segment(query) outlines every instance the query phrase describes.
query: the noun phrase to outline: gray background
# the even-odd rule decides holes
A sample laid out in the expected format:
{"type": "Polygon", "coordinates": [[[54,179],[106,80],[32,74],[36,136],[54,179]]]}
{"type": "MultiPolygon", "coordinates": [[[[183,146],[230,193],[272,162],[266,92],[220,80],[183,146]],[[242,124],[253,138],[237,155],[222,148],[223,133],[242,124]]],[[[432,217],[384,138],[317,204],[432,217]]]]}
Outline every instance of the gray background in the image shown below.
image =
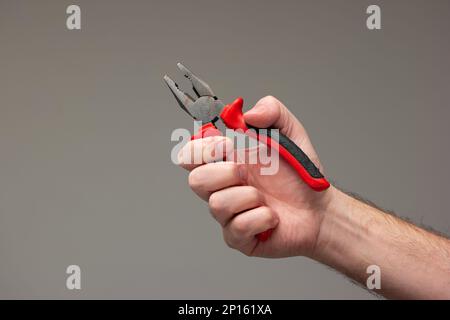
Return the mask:
{"type": "Polygon", "coordinates": [[[0,1],[0,298],[372,298],[370,294],[324,266],[302,257],[274,260],[250,258],[226,248],[218,226],[210,217],[205,204],[198,200],[187,187],[187,173],[170,163],[172,129],[193,126],[187,115],[180,111],[161,79],[166,72],[180,80],[174,63],[181,61],[205,78],[226,102],[242,94],[248,107],[268,93],[279,97],[304,123],[326,168],[327,175],[340,186],[356,192],[401,215],[448,233],[450,229],[448,194],[450,153],[448,149],[450,88],[450,1],[60,1],[0,1]],[[382,31],[368,31],[365,25],[367,5],[377,3],[382,7],[382,31]],[[65,8],[73,2],[82,8],[82,31],[67,31],[65,8]],[[67,291],[65,268],[72,263],[80,265],[82,272],[82,291],[67,291]]]}

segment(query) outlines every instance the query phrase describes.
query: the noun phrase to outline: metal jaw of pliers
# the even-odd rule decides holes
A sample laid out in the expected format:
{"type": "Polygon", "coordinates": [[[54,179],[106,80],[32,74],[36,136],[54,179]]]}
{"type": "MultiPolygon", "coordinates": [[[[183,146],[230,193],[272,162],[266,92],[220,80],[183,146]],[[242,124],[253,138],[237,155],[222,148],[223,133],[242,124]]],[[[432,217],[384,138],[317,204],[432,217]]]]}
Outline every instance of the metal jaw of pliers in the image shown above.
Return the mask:
{"type": "Polygon", "coordinates": [[[177,84],[165,74],[164,79],[169,88],[178,102],[181,108],[186,112],[194,119],[202,123],[199,133],[193,136],[194,139],[212,135],[217,135],[217,129],[224,135],[227,128],[235,130],[239,129],[245,132],[249,129],[244,120],[242,111],[243,103],[243,98],[237,98],[233,103],[226,105],[216,96],[208,84],[202,80],[179,62],[177,66],[186,78],[191,82],[192,88],[197,97],[196,99],[181,90],[177,84]]]}
{"type": "MultiPolygon", "coordinates": [[[[198,133],[191,138],[196,139],[211,135],[224,134],[226,129],[240,130],[245,134],[257,140],[278,151],[279,155],[293,167],[303,181],[312,189],[316,191],[322,191],[328,188],[330,184],[300,147],[283,134],[277,135],[277,139],[270,135],[270,128],[256,128],[248,126],[245,122],[242,111],[243,103],[243,98],[238,98],[230,104],[226,105],[215,95],[208,84],[195,75],[179,62],[177,66],[186,78],[191,82],[192,88],[197,97],[196,99],[181,90],[175,82],[166,75],[163,78],[178,102],[181,108],[197,121],[201,121],[202,125],[198,133]],[[261,133],[259,129],[265,129],[265,133],[261,133]]],[[[267,239],[270,234],[263,236],[267,239]]]]}
{"type": "Polygon", "coordinates": [[[223,135],[226,127],[221,124],[220,115],[225,106],[223,102],[217,98],[208,84],[196,76],[188,69],[179,62],[177,66],[186,78],[191,82],[192,88],[197,97],[196,99],[181,90],[175,82],[165,74],[164,79],[166,83],[182,109],[187,113],[195,120],[201,122],[203,126],[207,125],[212,128],[211,124],[219,128],[223,135]]]}

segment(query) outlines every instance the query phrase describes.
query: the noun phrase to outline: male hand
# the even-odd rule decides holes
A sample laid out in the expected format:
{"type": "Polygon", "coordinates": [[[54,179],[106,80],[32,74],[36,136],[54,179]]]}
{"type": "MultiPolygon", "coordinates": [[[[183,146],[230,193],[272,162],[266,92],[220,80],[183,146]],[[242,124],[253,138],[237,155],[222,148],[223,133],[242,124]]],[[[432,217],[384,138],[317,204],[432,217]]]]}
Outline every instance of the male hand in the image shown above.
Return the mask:
{"type": "MultiPolygon", "coordinates": [[[[278,171],[273,175],[261,175],[261,164],[251,164],[241,163],[239,157],[230,157],[239,161],[214,162],[223,160],[223,147],[216,148],[220,142],[226,144],[225,152],[232,149],[232,142],[224,137],[210,137],[189,142],[179,153],[180,165],[190,171],[189,183],[194,192],[209,203],[210,210],[215,219],[222,225],[225,243],[249,256],[276,257],[303,255],[328,265],[367,286],[367,266],[377,266],[382,275],[382,287],[373,289],[389,298],[412,299],[450,299],[450,240],[419,228],[365,203],[357,200],[333,187],[321,192],[315,192],[306,185],[292,168],[280,158],[278,171]],[[274,232],[267,241],[259,241],[255,235],[272,228],[274,232]],[[194,165],[190,156],[200,151],[202,163],[194,165]]],[[[272,97],[265,97],[244,115],[246,123],[255,127],[275,127],[299,146],[323,173],[322,168],[304,128],[282,103],[272,97]]]]}
{"type": "MultiPolygon", "coordinates": [[[[217,162],[224,154],[215,154],[216,145],[220,143],[226,145],[226,150],[232,149],[232,141],[224,137],[208,137],[189,142],[181,151],[178,158],[181,166],[190,171],[189,184],[193,191],[204,200],[209,202],[209,207],[213,217],[222,225],[224,240],[229,246],[249,256],[278,257],[301,255],[311,256],[315,248],[324,214],[332,196],[332,188],[322,192],[314,192],[303,182],[295,170],[280,157],[279,170],[273,175],[261,175],[261,165],[241,163],[232,161],[217,162]],[[267,241],[258,241],[255,235],[272,228],[275,230],[267,241]],[[202,154],[202,164],[192,164],[190,155],[197,153],[202,154]]],[[[303,126],[283,104],[273,97],[269,96],[262,99],[249,111],[244,115],[246,123],[255,127],[272,127],[277,128],[301,148],[323,173],[323,168],[303,126]]]]}

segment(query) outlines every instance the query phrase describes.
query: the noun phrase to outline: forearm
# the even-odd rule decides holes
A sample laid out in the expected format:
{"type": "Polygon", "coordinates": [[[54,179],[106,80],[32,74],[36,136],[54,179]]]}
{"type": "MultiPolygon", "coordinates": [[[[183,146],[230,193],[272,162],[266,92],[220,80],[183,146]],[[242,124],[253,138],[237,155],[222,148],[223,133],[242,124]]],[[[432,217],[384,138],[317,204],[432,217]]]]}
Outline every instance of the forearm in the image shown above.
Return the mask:
{"type": "Polygon", "coordinates": [[[381,272],[381,289],[375,291],[389,298],[408,299],[435,299],[443,298],[450,299],[450,244],[449,240],[426,231],[351,197],[332,187],[330,191],[332,200],[323,216],[321,227],[312,258],[326,264],[365,285],[369,275],[366,271],[368,266],[375,265],[379,267],[381,272]]]}

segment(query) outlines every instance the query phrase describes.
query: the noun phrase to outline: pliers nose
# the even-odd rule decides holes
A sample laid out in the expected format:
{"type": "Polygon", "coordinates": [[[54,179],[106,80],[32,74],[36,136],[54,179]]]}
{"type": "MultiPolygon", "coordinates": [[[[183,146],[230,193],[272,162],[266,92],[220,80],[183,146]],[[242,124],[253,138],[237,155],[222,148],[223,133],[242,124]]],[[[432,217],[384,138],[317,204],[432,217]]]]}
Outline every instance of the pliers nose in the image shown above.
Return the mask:
{"type": "Polygon", "coordinates": [[[193,90],[196,94],[199,97],[206,96],[215,97],[215,95],[209,85],[191,72],[190,70],[180,63],[177,63],[177,66],[186,78],[191,82],[193,90]]]}
{"type": "Polygon", "coordinates": [[[183,110],[188,113],[191,117],[195,119],[195,118],[192,112],[193,110],[194,99],[188,94],[180,90],[178,86],[171,78],[166,75],[165,74],[164,79],[164,80],[168,86],[178,103],[183,110]]]}
{"type": "Polygon", "coordinates": [[[195,99],[187,93],[183,92],[175,82],[171,78],[166,75],[163,77],[166,83],[182,109],[188,113],[191,117],[197,120],[197,116],[198,110],[194,107],[194,103],[201,97],[209,97],[217,99],[209,85],[190,71],[190,70],[180,63],[177,63],[177,66],[183,74],[191,83],[193,91],[197,95],[197,99],[195,99]]]}

